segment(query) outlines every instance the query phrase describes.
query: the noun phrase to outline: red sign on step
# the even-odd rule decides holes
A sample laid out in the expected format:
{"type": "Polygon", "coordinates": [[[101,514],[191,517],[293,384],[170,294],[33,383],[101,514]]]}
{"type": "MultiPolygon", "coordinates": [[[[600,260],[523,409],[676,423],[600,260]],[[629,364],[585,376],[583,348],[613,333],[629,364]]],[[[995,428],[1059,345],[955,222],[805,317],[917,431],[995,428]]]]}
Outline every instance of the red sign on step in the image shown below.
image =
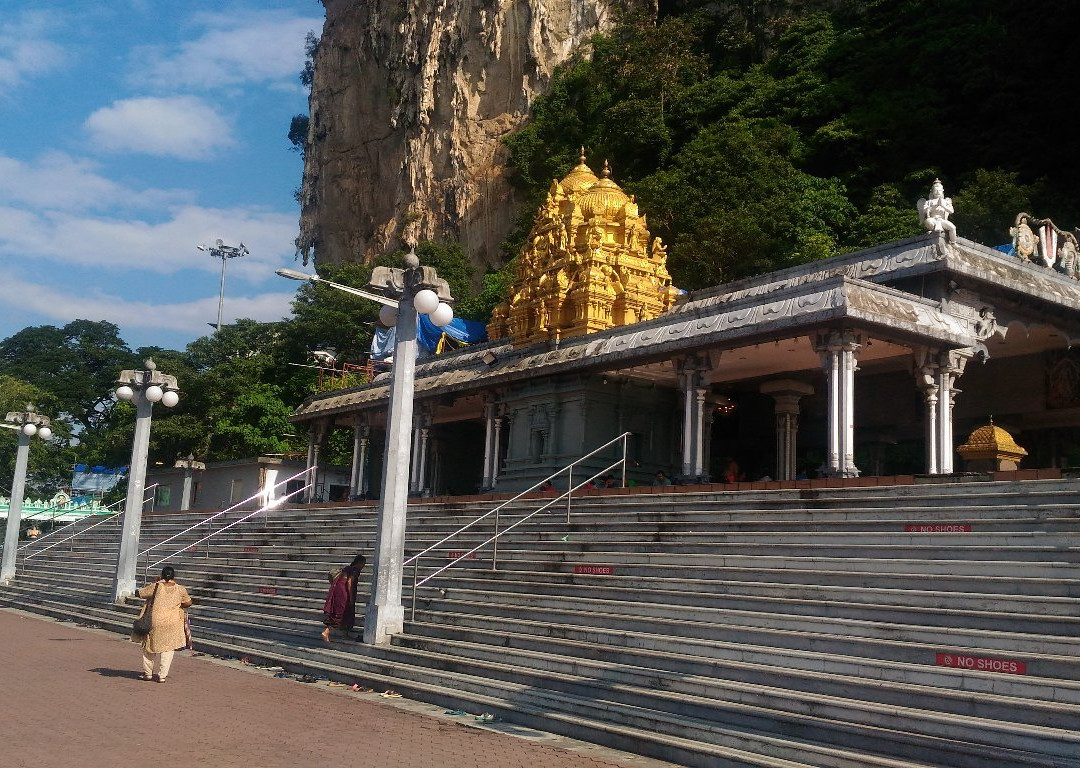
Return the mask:
{"type": "Polygon", "coordinates": [[[452,560],[457,559],[469,559],[473,560],[478,559],[477,552],[472,552],[466,555],[465,551],[450,551],[448,554],[448,558],[452,560]]]}
{"type": "Polygon", "coordinates": [[[260,586],[257,591],[262,594],[273,595],[277,595],[278,591],[276,587],[270,586],[260,586]]]}
{"type": "Polygon", "coordinates": [[[589,565],[575,565],[573,569],[573,574],[598,575],[613,575],[614,571],[613,566],[589,565]]]}
{"type": "Polygon", "coordinates": [[[1027,675],[1026,663],[1022,661],[978,656],[937,653],[935,665],[977,671],[998,672],[1008,674],[1027,675]]]}
{"type": "Polygon", "coordinates": [[[970,524],[947,523],[934,523],[930,524],[908,524],[904,527],[905,532],[924,533],[948,533],[971,532],[972,528],[970,524]]]}
{"type": "Polygon", "coordinates": [[[255,546],[246,546],[242,549],[244,553],[259,553],[259,548],[255,546]]]}

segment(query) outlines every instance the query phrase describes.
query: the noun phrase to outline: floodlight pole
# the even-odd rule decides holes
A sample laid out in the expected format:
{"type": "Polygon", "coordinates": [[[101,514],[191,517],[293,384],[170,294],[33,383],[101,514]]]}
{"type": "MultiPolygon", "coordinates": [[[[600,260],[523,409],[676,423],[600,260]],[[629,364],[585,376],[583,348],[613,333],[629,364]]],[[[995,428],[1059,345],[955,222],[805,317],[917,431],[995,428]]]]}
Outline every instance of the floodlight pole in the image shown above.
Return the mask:
{"type": "Polygon", "coordinates": [[[197,245],[198,250],[208,251],[212,257],[221,259],[222,265],[217,316],[216,330],[220,331],[222,326],[223,310],[223,303],[225,287],[226,268],[228,259],[249,255],[249,251],[242,242],[237,246],[227,246],[219,238],[214,246],[197,245]]]}

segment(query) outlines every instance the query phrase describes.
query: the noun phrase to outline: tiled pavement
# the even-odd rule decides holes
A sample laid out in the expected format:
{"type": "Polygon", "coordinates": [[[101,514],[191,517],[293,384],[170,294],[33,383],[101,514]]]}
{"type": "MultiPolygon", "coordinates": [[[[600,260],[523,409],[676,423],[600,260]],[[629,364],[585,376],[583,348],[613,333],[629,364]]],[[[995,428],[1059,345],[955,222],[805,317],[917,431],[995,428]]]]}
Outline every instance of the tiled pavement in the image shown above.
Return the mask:
{"type": "Polygon", "coordinates": [[[0,764],[5,768],[113,768],[130,766],[292,768],[299,766],[348,766],[354,768],[659,768],[668,764],[498,723],[478,728],[469,716],[443,714],[442,709],[403,700],[381,699],[378,693],[353,693],[321,682],[307,683],[274,678],[272,672],[241,668],[238,662],[223,662],[178,651],[169,679],[163,684],[138,681],[139,649],[116,635],[0,609],[0,764]]]}

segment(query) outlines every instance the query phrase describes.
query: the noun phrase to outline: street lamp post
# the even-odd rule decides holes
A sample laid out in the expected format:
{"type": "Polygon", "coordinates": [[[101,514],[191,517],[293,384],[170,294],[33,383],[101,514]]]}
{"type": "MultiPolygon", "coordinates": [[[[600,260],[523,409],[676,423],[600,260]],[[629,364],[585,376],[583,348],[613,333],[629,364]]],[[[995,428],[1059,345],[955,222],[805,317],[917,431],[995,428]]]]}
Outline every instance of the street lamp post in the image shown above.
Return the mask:
{"type": "Polygon", "coordinates": [[[125,507],[123,529],[118,554],[116,575],[114,585],[114,600],[119,601],[136,590],[136,566],[144,499],[145,476],[153,403],[160,402],[171,409],[179,402],[179,392],[175,377],[159,372],[152,359],[146,359],[145,370],[123,370],[119,376],[116,396],[120,399],[134,402],[136,409],[136,422],[125,507]]]}
{"type": "Polygon", "coordinates": [[[48,442],[52,435],[49,418],[38,414],[32,404],[28,404],[23,412],[7,412],[2,425],[18,431],[18,443],[15,470],[11,492],[2,558],[0,562],[0,583],[7,583],[14,577],[16,570],[16,559],[23,501],[30,439],[35,435],[48,442]]]}
{"type": "Polygon", "coordinates": [[[249,251],[242,242],[237,246],[226,246],[222,239],[217,239],[214,246],[199,245],[195,247],[199,250],[209,252],[212,257],[221,259],[222,265],[220,283],[216,330],[220,332],[222,324],[223,303],[225,284],[226,266],[229,259],[249,255],[249,251]]]}
{"type": "Polygon", "coordinates": [[[408,495],[418,312],[427,314],[435,325],[444,326],[453,319],[453,311],[447,302],[452,301],[446,281],[438,278],[435,268],[421,266],[414,252],[405,256],[405,269],[377,267],[374,271],[367,291],[344,286],[291,270],[278,270],[278,274],[293,279],[314,280],[378,302],[397,311],[381,310],[380,319],[386,324],[394,323],[396,333],[388,410],[382,488],[378,511],[371,591],[364,622],[364,643],[387,644],[392,635],[403,631],[404,609],[401,600],[405,529],[408,495]]]}

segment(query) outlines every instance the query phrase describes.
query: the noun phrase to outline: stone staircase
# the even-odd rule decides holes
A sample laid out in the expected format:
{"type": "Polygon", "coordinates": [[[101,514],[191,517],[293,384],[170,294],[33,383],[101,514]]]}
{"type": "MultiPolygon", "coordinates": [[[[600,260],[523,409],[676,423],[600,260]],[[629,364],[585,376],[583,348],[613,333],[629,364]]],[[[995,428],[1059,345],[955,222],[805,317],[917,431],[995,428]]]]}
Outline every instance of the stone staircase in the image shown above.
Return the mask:
{"type": "MultiPolygon", "coordinates": [[[[489,552],[463,560],[419,590],[415,617],[389,647],[373,647],[342,640],[327,648],[318,637],[327,570],[373,548],[373,507],[287,509],[232,529],[210,545],[171,560],[196,601],[192,621],[197,647],[405,695],[691,766],[947,766],[954,768],[1080,765],[1080,481],[1056,480],[811,490],[614,495],[576,499],[569,527],[563,509],[530,521],[500,540],[498,570],[492,571],[489,552]]],[[[116,526],[101,527],[22,563],[14,583],[0,590],[0,605],[127,631],[137,607],[108,604],[118,538],[116,526]]],[[[419,551],[476,517],[477,503],[410,505],[407,552],[419,551]]],[[[447,544],[420,568],[421,577],[490,536],[491,527],[482,525],[447,544]]],[[[144,519],[143,547],[171,536],[194,522],[190,516],[160,515],[144,519]]],[[[205,530],[187,534],[156,557],[191,544],[205,530]]]]}

